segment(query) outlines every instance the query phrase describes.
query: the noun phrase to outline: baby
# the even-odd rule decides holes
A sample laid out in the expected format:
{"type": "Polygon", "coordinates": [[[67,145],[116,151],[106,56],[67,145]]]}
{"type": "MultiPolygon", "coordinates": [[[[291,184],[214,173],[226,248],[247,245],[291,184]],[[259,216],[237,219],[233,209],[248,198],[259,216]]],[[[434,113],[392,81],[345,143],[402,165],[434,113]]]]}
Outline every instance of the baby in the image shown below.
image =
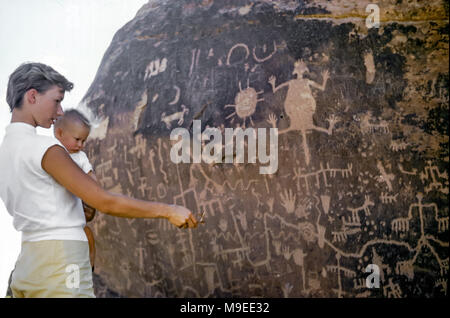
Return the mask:
{"type": "MultiPolygon", "coordinates": [[[[86,173],[96,181],[97,181],[87,155],[82,151],[85,142],[90,132],[90,124],[86,117],[78,111],[74,109],[64,111],[64,115],[57,120],[54,125],[54,135],[62,144],[67,150],[75,163],[86,173]]],[[[86,224],[84,230],[88,239],[91,265],[94,271],[95,247],[95,241],[91,230],[86,224]]],[[[90,222],[94,218],[96,210],[83,202],[83,206],[86,222],[90,222]]]]}

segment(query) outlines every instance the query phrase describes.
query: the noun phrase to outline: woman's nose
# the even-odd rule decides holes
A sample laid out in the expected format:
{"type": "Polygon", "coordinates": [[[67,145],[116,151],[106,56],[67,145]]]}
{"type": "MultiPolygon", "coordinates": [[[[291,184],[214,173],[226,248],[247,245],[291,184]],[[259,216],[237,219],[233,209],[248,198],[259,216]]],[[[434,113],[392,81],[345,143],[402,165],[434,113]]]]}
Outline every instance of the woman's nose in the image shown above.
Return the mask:
{"type": "Polygon", "coordinates": [[[62,105],[58,105],[57,111],[57,115],[59,116],[63,116],[64,114],[63,110],[61,106],[62,105]]]}

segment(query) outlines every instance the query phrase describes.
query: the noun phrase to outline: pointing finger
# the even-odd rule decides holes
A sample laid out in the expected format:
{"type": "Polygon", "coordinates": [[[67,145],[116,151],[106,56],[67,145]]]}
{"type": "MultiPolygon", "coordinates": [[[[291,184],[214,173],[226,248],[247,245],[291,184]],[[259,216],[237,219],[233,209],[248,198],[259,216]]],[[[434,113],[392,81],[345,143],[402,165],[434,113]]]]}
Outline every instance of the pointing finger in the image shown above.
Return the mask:
{"type": "Polygon", "coordinates": [[[190,228],[194,228],[197,227],[197,222],[194,216],[191,214],[187,222],[187,223],[190,228]]]}

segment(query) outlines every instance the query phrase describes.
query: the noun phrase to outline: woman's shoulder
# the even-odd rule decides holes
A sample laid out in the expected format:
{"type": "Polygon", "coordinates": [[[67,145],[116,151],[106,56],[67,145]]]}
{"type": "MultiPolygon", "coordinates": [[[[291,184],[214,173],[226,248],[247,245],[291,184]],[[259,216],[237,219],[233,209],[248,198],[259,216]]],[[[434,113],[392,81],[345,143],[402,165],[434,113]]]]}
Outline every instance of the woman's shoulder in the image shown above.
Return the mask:
{"type": "Polygon", "coordinates": [[[65,148],[59,140],[53,136],[40,135],[36,135],[36,139],[35,141],[38,146],[50,148],[49,147],[56,144],[57,145],[62,146],[65,150],[65,148]]]}
{"type": "Polygon", "coordinates": [[[58,145],[65,149],[59,140],[52,136],[38,135],[36,134],[34,137],[29,139],[23,146],[26,147],[26,151],[22,152],[23,159],[27,161],[32,161],[36,163],[40,169],[42,159],[49,148],[50,148],[54,145],[58,145]],[[25,152],[28,155],[24,155],[25,152]]]}

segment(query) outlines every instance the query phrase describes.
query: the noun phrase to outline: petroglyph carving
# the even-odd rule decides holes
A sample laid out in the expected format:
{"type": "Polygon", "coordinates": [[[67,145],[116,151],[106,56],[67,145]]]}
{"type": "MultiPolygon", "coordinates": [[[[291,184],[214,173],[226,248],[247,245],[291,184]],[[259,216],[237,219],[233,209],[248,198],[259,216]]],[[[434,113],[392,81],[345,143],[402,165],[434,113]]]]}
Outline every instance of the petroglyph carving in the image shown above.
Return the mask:
{"type": "Polygon", "coordinates": [[[397,283],[393,283],[393,279],[391,278],[389,278],[389,280],[388,284],[384,287],[383,288],[383,295],[388,298],[401,298],[402,296],[402,292],[400,287],[397,283]]]}
{"type": "Polygon", "coordinates": [[[351,217],[350,215],[346,221],[345,216],[342,216],[341,219],[344,226],[360,226],[361,224],[359,215],[357,210],[356,209],[354,210],[349,210],[352,212],[351,215],[351,217]]]}
{"type": "Polygon", "coordinates": [[[364,56],[364,64],[366,68],[366,82],[367,84],[371,84],[373,81],[374,80],[376,71],[374,61],[372,52],[367,52],[364,56]]]}
{"type": "Polygon", "coordinates": [[[146,80],[161,73],[165,71],[167,67],[167,59],[165,58],[164,57],[161,61],[158,57],[158,59],[151,61],[148,65],[145,71],[144,80],[146,80]]]}
{"type": "MultiPolygon", "coordinates": [[[[249,118],[252,126],[254,126],[254,124],[251,116],[255,113],[257,103],[264,100],[264,98],[258,99],[258,94],[262,94],[262,91],[256,92],[255,88],[249,87],[249,83],[247,80],[247,88],[244,90],[242,90],[241,83],[239,80],[239,91],[235,98],[235,104],[233,105],[229,104],[224,106],[224,108],[234,107],[236,110],[225,118],[227,119],[236,115],[243,120],[243,128],[245,129],[246,122],[246,118],[249,118]]],[[[231,121],[232,122],[234,121],[234,117],[231,121]]]]}
{"type": "Polygon", "coordinates": [[[325,235],[326,229],[325,227],[318,224],[317,225],[317,230],[318,244],[320,248],[323,248],[325,244],[325,235]]]}
{"type": "Polygon", "coordinates": [[[284,191],[284,192],[280,194],[282,207],[283,206],[286,210],[289,215],[290,214],[294,212],[295,208],[295,201],[296,197],[293,193],[291,189],[287,190],[284,191]]]}
{"type": "MultiPolygon", "coordinates": [[[[159,137],[157,141],[158,149],[158,156],[160,163],[159,170],[163,175],[164,181],[167,185],[168,181],[167,174],[165,170],[163,169],[164,161],[162,155],[162,147],[163,149],[162,139],[160,138],[159,137]]],[[[178,166],[177,167],[178,169],[178,166]]]]}
{"type": "MultiPolygon", "coordinates": [[[[190,5],[171,0],[144,6],[138,15],[138,23],[130,23],[116,35],[108,54],[84,101],[93,114],[96,124],[101,121],[100,131],[93,129],[86,151],[102,186],[111,191],[149,200],[184,205],[199,219],[202,214],[207,221],[192,231],[184,231],[161,219],[149,220],[118,219],[100,213],[94,227],[101,249],[97,273],[123,297],[403,297],[440,296],[447,292],[448,255],[448,176],[445,167],[449,155],[442,146],[447,140],[444,101],[448,101],[448,72],[439,56],[448,57],[448,44],[442,34],[445,20],[425,17],[414,22],[418,29],[401,26],[410,22],[406,3],[385,8],[397,18],[397,12],[408,14],[394,23],[387,17],[385,27],[367,37],[359,33],[358,28],[333,18],[342,13],[327,1],[323,2],[333,21],[296,17],[294,22],[284,18],[301,9],[301,2],[276,0],[242,8],[232,3],[205,1],[190,5]],[[250,127],[258,125],[280,128],[279,170],[272,175],[257,175],[252,163],[223,165],[216,163],[175,164],[170,159],[169,130],[181,126],[191,127],[191,117],[219,130],[223,135],[227,126],[250,127]],[[363,277],[365,266],[372,263],[380,265],[383,289],[369,289],[363,277]],[[178,20],[159,12],[183,12],[183,28],[165,26],[178,20]],[[418,40],[395,45],[395,38],[418,40]],[[154,24],[169,32],[158,34],[154,24]],[[136,37],[147,41],[129,42],[136,37]],[[212,15],[201,14],[205,7],[212,15]],[[348,31],[350,38],[340,36],[348,31]]],[[[445,11],[431,3],[431,8],[421,12],[432,12],[438,17],[445,11]]]]}
{"type": "Polygon", "coordinates": [[[405,171],[402,165],[399,162],[398,167],[401,173],[409,175],[416,175],[417,173],[417,169],[414,168],[412,171],[405,171]]]}
{"type": "Polygon", "coordinates": [[[366,286],[366,280],[363,278],[356,278],[354,279],[353,280],[353,288],[357,290],[362,289],[368,288],[366,286]]]}
{"type": "MultiPolygon", "coordinates": [[[[322,205],[323,211],[326,213],[324,214],[328,214],[330,206],[330,196],[326,195],[321,195],[320,198],[322,205]]],[[[328,168],[328,165],[327,166],[328,168]]]]}
{"type": "MultiPolygon", "coordinates": [[[[310,159],[310,155],[308,145],[306,139],[307,130],[316,130],[331,135],[335,124],[339,120],[334,115],[327,119],[329,123],[328,129],[316,126],[313,121],[313,117],[316,109],[316,102],[311,91],[311,86],[324,91],[329,75],[328,70],[322,73],[323,82],[321,85],[313,81],[303,77],[304,73],[309,72],[308,68],[303,60],[299,60],[294,65],[293,75],[297,75],[297,78],[288,81],[278,86],[275,85],[276,81],[275,75],[270,77],[269,82],[272,88],[274,94],[280,89],[287,86],[288,90],[284,104],[284,109],[290,120],[290,125],[287,129],[279,131],[279,135],[292,131],[301,131],[305,154],[306,164],[309,165],[310,159]]],[[[267,121],[276,129],[276,117],[272,113],[267,121]]]]}
{"type": "Polygon", "coordinates": [[[435,219],[438,223],[438,232],[443,232],[447,230],[448,230],[449,224],[449,217],[446,217],[440,218],[436,216],[435,215],[435,219]]]}
{"type": "Polygon", "coordinates": [[[369,207],[372,206],[374,206],[374,202],[372,202],[369,195],[365,195],[365,200],[363,205],[357,208],[346,208],[354,214],[356,214],[360,211],[364,211],[366,216],[370,215],[370,211],[369,207]]]}
{"type": "MultiPolygon", "coordinates": [[[[344,223],[345,222],[343,219],[343,229],[340,231],[332,231],[333,238],[332,241],[335,242],[346,242],[348,238],[348,235],[352,235],[356,234],[362,230],[359,228],[350,228],[346,227],[344,223]]],[[[352,222],[351,224],[353,225],[357,225],[357,224],[352,222]]]]}
{"type": "Polygon", "coordinates": [[[342,169],[334,168],[330,168],[328,162],[325,169],[322,163],[320,163],[320,170],[316,171],[317,172],[302,173],[299,167],[296,171],[294,168],[294,175],[293,180],[297,180],[297,190],[301,192],[300,181],[303,181],[306,187],[307,193],[309,196],[310,192],[310,186],[309,179],[314,178],[316,183],[312,184],[317,188],[321,188],[320,178],[321,176],[326,187],[330,186],[328,183],[328,177],[335,178],[337,173],[340,173],[342,178],[348,178],[352,173],[352,165],[350,162],[347,166],[347,168],[342,169]]]}
{"type": "Polygon", "coordinates": [[[308,222],[302,222],[300,223],[299,224],[300,234],[302,238],[308,242],[315,242],[317,238],[317,234],[316,234],[314,225],[308,222]]]}
{"type": "Polygon", "coordinates": [[[441,292],[443,292],[445,296],[446,294],[447,296],[447,280],[443,279],[438,279],[436,282],[435,287],[441,286],[441,292]]]}
{"type": "Polygon", "coordinates": [[[141,116],[147,106],[147,91],[144,91],[143,95],[142,93],[141,99],[136,106],[135,109],[133,116],[133,127],[136,131],[141,124],[142,118],[142,116],[141,116]]]}
{"type": "Polygon", "coordinates": [[[405,150],[408,145],[408,144],[402,141],[398,141],[392,140],[390,145],[390,149],[396,152],[400,151],[405,150]]]}
{"type": "Polygon", "coordinates": [[[201,52],[201,50],[199,49],[193,49],[192,52],[192,56],[190,68],[189,77],[191,77],[194,69],[198,66],[199,57],[201,52]]]}
{"type": "Polygon", "coordinates": [[[380,199],[382,203],[387,204],[391,204],[397,202],[397,199],[398,193],[394,195],[390,195],[384,192],[382,192],[380,196],[380,199]]]}
{"type": "Polygon", "coordinates": [[[164,122],[168,130],[169,129],[171,128],[171,122],[175,120],[178,120],[178,122],[177,122],[179,126],[183,124],[185,114],[189,112],[189,110],[185,105],[181,105],[182,109],[181,111],[173,113],[174,114],[168,115],[166,117],[166,112],[163,112],[161,116],[161,121],[164,122]]]}
{"type": "Polygon", "coordinates": [[[445,194],[449,194],[448,181],[448,175],[446,171],[440,172],[438,166],[431,166],[431,161],[427,161],[427,165],[424,169],[424,171],[420,173],[420,180],[424,183],[430,179],[432,180],[426,188],[425,187],[425,192],[428,193],[434,189],[435,189],[445,194]],[[441,181],[440,183],[437,178],[444,179],[446,180],[442,181],[448,186],[444,186],[441,181]]]}
{"type": "Polygon", "coordinates": [[[361,117],[360,126],[361,131],[365,134],[371,133],[375,133],[379,132],[381,133],[388,134],[389,132],[389,126],[387,122],[383,120],[382,120],[377,124],[371,123],[370,121],[372,118],[372,113],[373,112],[369,111],[361,117]]]}
{"type": "Polygon", "coordinates": [[[169,105],[173,105],[177,103],[178,103],[178,102],[180,98],[180,88],[178,86],[174,85],[173,87],[176,91],[176,94],[174,98],[170,103],[169,101],[169,105]]]}
{"type": "Polygon", "coordinates": [[[254,47],[252,51],[253,55],[253,58],[259,63],[263,63],[263,62],[268,60],[273,57],[277,50],[277,47],[275,41],[273,41],[273,49],[271,53],[269,54],[266,53],[267,49],[267,47],[265,43],[262,48],[262,52],[265,54],[268,54],[264,57],[260,57],[262,58],[257,57],[255,50],[256,50],[256,47],[254,47]]]}
{"type": "Polygon", "coordinates": [[[385,169],[382,164],[378,159],[377,163],[377,167],[381,175],[378,179],[380,183],[381,182],[385,182],[387,186],[389,191],[391,191],[393,190],[392,186],[392,182],[395,178],[395,175],[386,173],[385,169]]]}
{"type": "Polygon", "coordinates": [[[398,232],[405,232],[409,231],[409,219],[407,218],[396,218],[391,222],[391,226],[393,230],[397,233],[398,232]]]}
{"type": "MultiPolygon", "coordinates": [[[[249,54],[250,53],[247,45],[243,43],[237,43],[239,44],[235,44],[229,51],[227,57],[226,65],[229,66],[230,66],[230,59],[234,50],[238,48],[242,48],[244,49],[246,54],[244,60],[245,60],[248,58],[249,54]]],[[[241,62],[243,61],[238,61],[241,62]]],[[[233,62],[236,63],[238,62],[233,62]]]]}
{"type": "MultiPolygon", "coordinates": [[[[309,208],[308,205],[308,201],[306,198],[302,200],[295,210],[295,215],[299,218],[308,218],[310,214],[307,209],[309,208]]],[[[295,195],[294,197],[294,202],[295,200],[295,195]]]]}
{"type": "Polygon", "coordinates": [[[401,261],[397,262],[396,266],[395,271],[398,275],[402,275],[406,276],[409,280],[412,280],[414,277],[414,272],[413,263],[409,260],[407,261],[401,261]]]}

